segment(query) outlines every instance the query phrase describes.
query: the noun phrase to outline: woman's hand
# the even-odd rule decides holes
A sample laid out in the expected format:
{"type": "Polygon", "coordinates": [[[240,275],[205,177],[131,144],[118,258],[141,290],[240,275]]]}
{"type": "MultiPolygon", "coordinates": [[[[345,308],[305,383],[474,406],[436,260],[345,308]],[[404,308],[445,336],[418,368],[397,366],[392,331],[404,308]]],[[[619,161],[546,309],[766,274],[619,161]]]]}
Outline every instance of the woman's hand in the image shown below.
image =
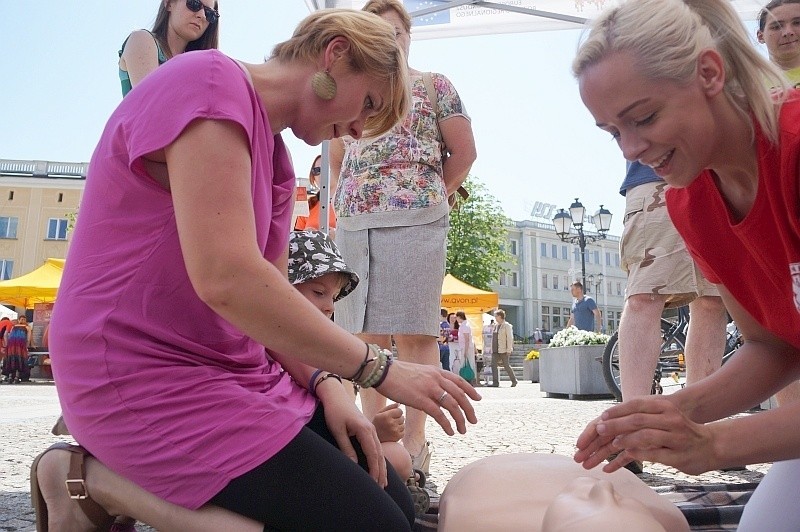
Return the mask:
{"type": "Polygon", "coordinates": [[[405,419],[402,411],[397,403],[393,403],[380,410],[374,417],[372,421],[377,433],[380,442],[398,442],[403,436],[405,419]]]}
{"type": "Polygon", "coordinates": [[[633,460],[644,460],[657,462],[672,466],[688,474],[698,474],[715,468],[718,460],[713,443],[713,431],[711,427],[690,421],[673,402],[666,398],[653,396],[634,399],[608,409],[601,416],[590,423],[579,437],[577,443],[578,450],[573,457],[587,469],[595,467],[612,453],[619,452],[618,456],[602,469],[606,472],[613,472],[633,460]]]}
{"type": "Polygon", "coordinates": [[[477,401],[482,399],[475,389],[466,381],[453,373],[430,365],[418,364],[396,360],[390,367],[385,381],[377,389],[383,395],[399,403],[424,411],[434,419],[449,436],[454,434],[453,427],[442,409],[449,412],[455,422],[458,432],[462,434],[466,433],[466,420],[475,425],[477,418],[469,399],[477,401]]]}
{"type": "Polygon", "coordinates": [[[342,384],[335,379],[329,378],[319,384],[315,390],[323,405],[326,422],[328,428],[334,437],[340,450],[354,462],[359,461],[350,438],[355,437],[361,446],[367,460],[368,472],[373,479],[382,487],[387,487],[387,469],[385,460],[375,427],[358,409],[342,384]]]}

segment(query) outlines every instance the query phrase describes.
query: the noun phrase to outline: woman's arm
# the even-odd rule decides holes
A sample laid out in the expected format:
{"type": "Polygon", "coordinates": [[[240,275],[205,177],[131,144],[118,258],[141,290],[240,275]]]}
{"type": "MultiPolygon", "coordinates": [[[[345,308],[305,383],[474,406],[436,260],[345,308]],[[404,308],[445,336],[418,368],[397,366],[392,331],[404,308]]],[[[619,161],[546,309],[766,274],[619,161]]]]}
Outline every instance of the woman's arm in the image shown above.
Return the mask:
{"type": "Polygon", "coordinates": [[[600,418],[590,423],[578,439],[575,459],[588,468],[594,467],[613,451],[627,450],[603,469],[611,472],[632,459],[656,461],[674,466],[687,473],[696,474],[707,470],[746,464],[800,458],[800,431],[795,430],[800,420],[800,401],[764,413],[709,423],[751,407],[800,377],[800,352],[773,335],[757,322],[738,304],[724,287],[719,287],[727,309],[744,335],[745,343],[725,365],[710,376],[667,397],[645,397],[624,402],[605,411],[600,418]]]}
{"type": "Polygon", "coordinates": [[[767,330],[750,315],[735,299],[725,287],[720,285],[719,290],[727,309],[743,336],[744,343],[724,366],[706,378],[671,395],[670,399],[692,420],[700,423],[716,420],[745,410],[761,402],[800,376],[800,352],[767,330]]]}
{"type": "Polygon", "coordinates": [[[470,121],[462,116],[451,116],[439,122],[439,126],[443,141],[447,147],[449,155],[445,160],[443,166],[443,177],[448,195],[456,192],[466,179],[473,163],[477,157],[475,143],[470,121]]]}
{"type": "MultiPolygon", "coordinates": [[[[216,312],[256,341],[285,356],[290,356],[305,364],[349,377],[355,374],[367,355],[365,344],[333,323],[289,284],[284,273],[263,258],[256,239],[256,226],[250,186],[251,166],[248,138],[240,125],[230,121],[198,119],[187,126],[176,140],[164,150],[180,243],[189,278],[198,296],[216,312]],[[219,194],[220,177],[224,177],[225,194],[219,194]]],[[[378,389],[382,394],[399,402],[423,410],[434,418],[449,435],[454,432],[440,405],[452,415],[460,433],[466,431],[465,418],[474,423],[476,419],[468,397],[476,400],[481,398],[473,388],[452,374],[427,366],[396,361],[378,389]],[[442,390],[446,391],[454,399],[438,403],[442,390]]],[[[152,154],[151,159],[158,159],[158,154],[152,154]]]]}
{"type": "Polygon", "coordinates": [[[145,30],[139,30],[130,34],[123,51],[120,61],[120,69],[127,71],[130,81],[132,87],[134,87],[148,74],[159,67],[158,58],[158,51],[156,43],[152,34],[145,30]]]}

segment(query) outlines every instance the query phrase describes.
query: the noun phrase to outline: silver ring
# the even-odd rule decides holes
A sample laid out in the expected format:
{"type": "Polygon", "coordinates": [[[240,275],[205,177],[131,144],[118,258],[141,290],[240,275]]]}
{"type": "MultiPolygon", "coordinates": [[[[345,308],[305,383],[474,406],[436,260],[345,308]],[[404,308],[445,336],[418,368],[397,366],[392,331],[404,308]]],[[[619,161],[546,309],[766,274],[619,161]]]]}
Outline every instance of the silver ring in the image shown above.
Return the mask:
{"type": "Polygon", "coordinates": [[[448,392],[444,390],[438,400],[438,404],[441,405],[448,394],[448,392]]]}

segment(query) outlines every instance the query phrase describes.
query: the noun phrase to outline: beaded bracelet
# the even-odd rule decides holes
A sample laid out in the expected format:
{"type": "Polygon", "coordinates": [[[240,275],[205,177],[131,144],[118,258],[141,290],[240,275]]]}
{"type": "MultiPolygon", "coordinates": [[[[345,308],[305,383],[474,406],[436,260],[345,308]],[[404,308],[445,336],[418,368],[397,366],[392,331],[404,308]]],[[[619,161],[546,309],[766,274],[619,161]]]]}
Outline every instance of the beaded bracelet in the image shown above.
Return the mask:
{"type": "Polygon", "coordinates": [[[339,383],[342,383],[342,377],[336,374],[332,373],[328,373],[322,377],[314,384],[312,394],[315,397],[317,397],[316,390],[318,386],[328,378],[333,378],[339,381],[339,383]]]}
{"type": "Polygon", "coordinates": [[[359,384],[364,388],[369,388],[374,386],[384,375],[388,368],[388,364],[389,356],[387,355],[388,351],[382,350],[381,351],[377,345],[371,344],[370,348],[377,352],[376,360],[371,372],[359,384]]]}

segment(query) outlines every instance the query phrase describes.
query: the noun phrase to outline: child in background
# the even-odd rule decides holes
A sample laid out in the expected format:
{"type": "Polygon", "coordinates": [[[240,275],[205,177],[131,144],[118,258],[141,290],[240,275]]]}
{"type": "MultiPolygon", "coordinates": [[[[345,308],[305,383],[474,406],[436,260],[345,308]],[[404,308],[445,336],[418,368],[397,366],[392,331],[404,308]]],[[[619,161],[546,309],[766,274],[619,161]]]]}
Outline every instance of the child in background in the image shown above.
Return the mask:
{"type": "MultiPolygon", "coordinates": [[[[358,275],[345,264],[334,241],[323,232],[315,230],[303,230],[290,232],[288,266],[288,279],[297,290],[329,318],[333,316],[335,302],[352,292],[360,281],[358,275]]],[[[413,471],[411,457],[399,441],[403,437],[404,427],[404,415],[397,402],[383,408],[372,419],[386,459],[401,477],[407,479],[417,515],[424,514],[430,505],[428,493],[424,490],[424,476],[417,471],[413,471]]],[[[347,384],[347,389],[353,389],[347,384]]]]}

